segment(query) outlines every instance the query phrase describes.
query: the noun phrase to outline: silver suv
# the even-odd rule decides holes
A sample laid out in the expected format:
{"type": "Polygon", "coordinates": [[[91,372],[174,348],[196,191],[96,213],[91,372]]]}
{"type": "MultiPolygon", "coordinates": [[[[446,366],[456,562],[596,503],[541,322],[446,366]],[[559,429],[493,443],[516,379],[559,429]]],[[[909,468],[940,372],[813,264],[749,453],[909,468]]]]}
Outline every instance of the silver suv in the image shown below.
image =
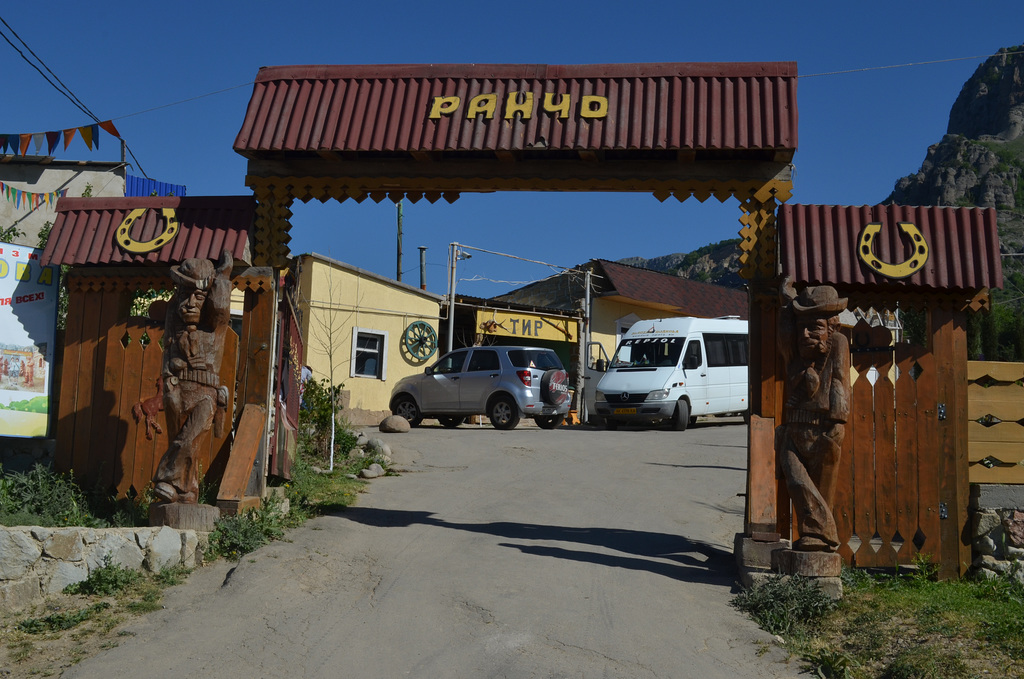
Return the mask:
{"type": "Polygon", "coordinates": [[[391,413],[402,416],[416,427],[425,417],[438,419],[443,426],[451,428],[461,425],[469,415],[486,414],[496,429],[513,429],[522,417],[533,418],[540,428],[551,429],[562,423],[569,409],[569,396],[567,375],[557,355],[551,349],[517,346],[482,346],[455,350],[445,355],[432,365],[424,369],[424,374],[403,378],[394,387],[390,404],[391,413]]]}

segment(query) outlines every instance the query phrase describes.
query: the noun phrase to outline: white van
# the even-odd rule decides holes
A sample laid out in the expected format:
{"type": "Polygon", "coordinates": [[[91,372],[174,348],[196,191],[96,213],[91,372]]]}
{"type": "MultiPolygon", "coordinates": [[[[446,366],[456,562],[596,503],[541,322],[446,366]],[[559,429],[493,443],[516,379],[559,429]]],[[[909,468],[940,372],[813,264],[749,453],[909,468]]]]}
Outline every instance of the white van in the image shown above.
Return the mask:
{"type": "Polygon", "coordinates": [[[596,391],[595,409],[610,430],[621,424],[669,422],[681,432],[699,416],[749,412],[748,363],[748,323],[735,317],[713,319],[678,317],[636,322],[624,335],[596,391]]]}

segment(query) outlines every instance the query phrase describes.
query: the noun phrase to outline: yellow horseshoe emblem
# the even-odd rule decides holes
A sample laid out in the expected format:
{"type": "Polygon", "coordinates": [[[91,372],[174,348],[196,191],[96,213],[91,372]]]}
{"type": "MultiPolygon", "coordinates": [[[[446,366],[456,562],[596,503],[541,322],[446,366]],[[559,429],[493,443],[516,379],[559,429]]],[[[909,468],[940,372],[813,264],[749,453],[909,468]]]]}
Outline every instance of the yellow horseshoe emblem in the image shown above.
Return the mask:
{"type": "Polygon", "coordinates": [[[910,239],[914,249],[912,255],[906,260],[897,264],[883,262],[875,256],[872,249],[874,239],[880,232],[882,227],[881,223],[870,223],[865,226],[861,233],[859,240],[858,256],[868,267],[877,273],[888,278],[897,279],[907,278],[923,268],[929,256],[929,249],[922,233],[913,223],[900,222],[899,227],[910,239]]]}
{"type": "Polygon", "coordinates": [[[135,241],[129,234],[130,229],[137,219],[143,215],[148,208],[135,208],[126,216],[117,229],[115,236],[116,241],[123,249],[133,253],[147,253],[158,249],[173,239],[179,231],[179,224],[173,208],[163,208],[161,211],[165,219],[165,226],[163,231],[154,238],[148,241],[142,242],[135,241]]]}

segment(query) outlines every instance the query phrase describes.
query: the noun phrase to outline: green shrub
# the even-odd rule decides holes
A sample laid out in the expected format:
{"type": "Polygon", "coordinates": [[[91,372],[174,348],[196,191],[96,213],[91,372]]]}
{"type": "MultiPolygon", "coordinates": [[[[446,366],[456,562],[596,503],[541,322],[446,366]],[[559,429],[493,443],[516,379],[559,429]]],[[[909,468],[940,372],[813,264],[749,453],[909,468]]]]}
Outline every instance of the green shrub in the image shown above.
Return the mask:
{"type": "Polygon", "coordinates": [[[836,602],[809,579],[798,576],[773,576],[762,583],[741,593],[732,600],[733,605],[751,616],[761,628],[773,634],[784,635],[799,632],[822,618],[836,608],[836,602]]]}
{"type": "Polygon", "coordinates": [[[95,617],[101,612],[111,607],[108,602],[99,602],[77,611],[66,613],[55,613],[43,618],[32,618],[21,621],[17,626],[19,630],[29,634],[39,634],[70,629],[86,621],[95,617]]]}
{"type": "Polygon", "coordinates": [[[0,525],[36,525],[53,527],[68,525],[90,527],[105,527],[108,523],[91,515],[86,496],[73,481],[70,475],[61,475],[40,464],[25,472],[3,473],[0,477],[0,525]]]}
{"type": "Polygon", "coordinates": [[[210,547],[213,555],[235,560],[283,536],[287,524],[279,500],[272,496],[263,500],[259,509],[223,518],[217,522],[215,529],[210,535],[210,547]]]}
{"type": "Polygon", "coordinates": [[[99,596],[108,596],[122,592],[139,581],[143,577],[140,572],[125,568],[112,562],[112,556],[108,554],[103,557],[102,567],[93,570],[85,580],[69,585],[64,589],[65,593],[99,596]]]}

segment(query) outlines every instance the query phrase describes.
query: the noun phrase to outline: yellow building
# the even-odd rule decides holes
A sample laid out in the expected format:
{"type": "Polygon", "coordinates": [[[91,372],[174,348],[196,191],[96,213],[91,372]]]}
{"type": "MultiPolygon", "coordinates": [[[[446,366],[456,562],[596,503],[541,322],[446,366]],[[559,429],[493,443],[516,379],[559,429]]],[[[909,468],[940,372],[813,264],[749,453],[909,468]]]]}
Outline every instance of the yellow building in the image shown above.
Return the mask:
{"type": "Polygon", "coordinates": [[[343,416],[354,425],[376,424],[389,414],[389,401],[393,385],[403,377],[421,372],[426,364],[437,358],[436,343],[441,296],[317,254],[304,254],[296,258],[296,276],[298,280],[298,301],[306,363],[311,369],[314,380],[328,379],[332,384],[343,384],[343,416]],[[409,340],[423,339],[419,344],[409,340]]]}

